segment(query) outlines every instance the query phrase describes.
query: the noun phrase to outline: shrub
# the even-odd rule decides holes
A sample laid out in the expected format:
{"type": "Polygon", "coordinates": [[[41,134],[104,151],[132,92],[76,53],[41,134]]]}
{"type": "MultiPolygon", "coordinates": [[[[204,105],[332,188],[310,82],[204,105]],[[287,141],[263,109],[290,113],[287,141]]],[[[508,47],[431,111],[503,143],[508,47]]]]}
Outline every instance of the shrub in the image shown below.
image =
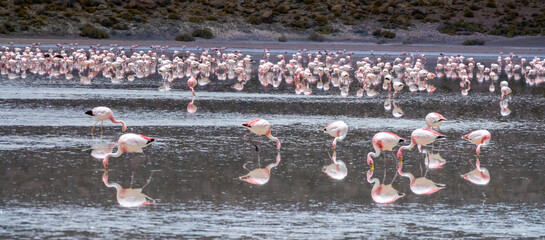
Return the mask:
{"type": "Polygon", "coordinates": [[[80,36],[98,39],[109,38],[109,37],[108,33],[88,23],[86,23],[81,29],[80,36]]]}
{"type": "Polygon", "coordinates": [[[326,17],[322,15],[319,15],[315,17],[314,20],[318,25],[325,25],[329,22],[328,21],[327,17],[326,17]]]}
{"type": "Polygon", "coordinates": [[[486,7],[491,8],[496,8],[496,4],[494,0],[488,0],[486,4],[486,7]]]}
{"type": "Polygon", "coordinates": [[[446,23],[437,30],[442,33],[451,35],[458,34],[465,34],[467,35],[476,32],[485,32],[485,29],[483,25],[479,23],[468,22],[462,21],[464,20],[460,20],[454,23],[446,23]]]}
{"type": "Polygon", "coordinates": [[[325,40],[324,36],[315,32],[314,32],[306,39],[310,41],[323,42],[325,40]]]}
{"type": "Polygon", "coordinates": [[[330,27],[326,25],[327,26],[319,26],[315,27],[315,31],[321,34],[330,34],[336,31],[330,27]]]}
{"type": "Polygon", "coordinates": [[[385,38],[392,39],[396,37],[396,33],[390,31],[377,29],[372,32],[372,35],[376,37],[380,37],[385,38]]]}
{"type": "Polygon", "coordinates": [[[170,12],[167,17],[167,19],[174,20],[178,20],[180,18],[179,15],[175,12],[170,12]]]}
{"type": "Polygon", "coordinates": [[[208,15],[206,18],[206,20],[211,21],[217,21],[218,19],[216,16],[212,15],[208,15]]]}
{"type": "Polygon", "coordinates": [[[188,21],[192,23],[196,23],[199,24],[204,22],[204,19],[202,17],[196,16],[189,16],[188,19],[188,21]]]}
{"type": "Polygon", "coordinates": [[[212,32],[209,28],[204,28],[202,29],[198,29],[193,31],[191,35],[194,37],[198,37],[206,39],[210,39],[214,38],[214,36],[212,32]]]}
{"type": "Polygon", "coordinates": [[[480,39],[467,39],[469,40],[465,40],[462,44],[463,45],[467,45],[465,46],[472,45],[484,45],[485,43],[485,41],[480,39]]]}
{"type": "Polygon", "coordinates": [[[473,18],[474,16],[473,10],[472,12],[470,9],[465,9],[464,12],[463,16],[469,18],[473,18]]]}
{"type": "Polygon", "coordinates": [[[195,38],[191,35],[187,33],[183,34],[182,34],[175,37],[175,40],[178,41],[185,41],[183,42],[195,41],[195,38]]]}
{"type": "Polygon", "coordinates": [[[283,35],[279,37],[278,40],[280,42],[287,42],[287,37],[284,35],[283,35]]]}
{"type": "Polygon", "coordinates": [[[246,22],[253,25],[258,25],[262,24],[262,23],[261,19],[258,16],[252,15],[246,18],[246,22]]]}

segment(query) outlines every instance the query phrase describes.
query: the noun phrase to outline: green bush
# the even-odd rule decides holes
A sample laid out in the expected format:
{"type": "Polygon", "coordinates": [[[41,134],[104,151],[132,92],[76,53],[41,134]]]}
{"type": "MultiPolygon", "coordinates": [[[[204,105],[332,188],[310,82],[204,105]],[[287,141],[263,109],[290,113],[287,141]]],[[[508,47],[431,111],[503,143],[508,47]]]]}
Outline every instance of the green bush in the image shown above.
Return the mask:
{"type": "Polygon", "coordinates": [[[396,33],[390,31],[377,29],[372,32],[372,36],[385,38],[392,39],[396,37],[396,33]]]}
{"type": "Polygon", "coordinates": [[[484,45],[485,43],[485,41],[480,39],[470,39],[466,40],[461,44],[466,46],[471,45],[484,45]]]}
{"type": "Polygon", "coordinates": [[[315,32],[314,32],[306,39],[310,41],[323,42],[325,40],[324,36],[315,32]]]}
{"type": "Polygon", "coordinates": [[[185,41],[183,42],[195,41],[195,38],[191,35],[187,33],[183,34],[182,34],[175,37],[175,40],[178,41],[185,41]]]}
{"type": "Polygon", "coordinates": [[[287,42],[287,37],[284,35],[283,35],[279,37],[278,40],[280,42],[287,42]]]}
{"type": "Polygon", "coordinates": [[[201,29],[198,29],[193,31],[191,35],[194,37],[197,37],[206,39],[210,39],[214,38],[214,36],[212,32],[209,28],[205,28],[201,29]]]}
{"type": "Polygon", "coordinates": [[[109,38],[109,37],[108,33],[88,23],[86,23],[81,29],[80,36],[98,39],[109,38]]]}

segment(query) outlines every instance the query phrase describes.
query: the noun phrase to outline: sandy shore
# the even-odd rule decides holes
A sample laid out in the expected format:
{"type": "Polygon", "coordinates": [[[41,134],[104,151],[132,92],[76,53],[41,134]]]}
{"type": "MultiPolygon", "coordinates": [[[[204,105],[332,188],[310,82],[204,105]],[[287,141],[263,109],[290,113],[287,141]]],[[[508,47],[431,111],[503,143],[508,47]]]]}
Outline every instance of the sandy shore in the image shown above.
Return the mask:
{"type": "Polygon", "coordinates": [[[299,41],[284,42],[262,41],[237,41],[229,40],[225,41],[217,40],[200,40],[193,42],[182,42],[169,40],[161,41],[106,39],[70,38],[71,39],[53,38],[0,38],[0,45],[7,45],[11,42],[18,45],[28,45],[39,42],[43,45],[54,45],[58,43],[65,45],[76,42],[81,46],[101,44],[103,46],[108,46],[111,44],[117,44],[123,46],[139,45],[137,46],[167,45],[171,47],[180,47],[184,46],[192,48],[196,47],[207,48],[214,48],[223,47],[233,49],[263,49],[267,48],[273,50],[296,49],[321,50],[331,50],[335,51],[339,50],[356,51],[395,52],[401,52],[405,51],[410,52],[447,53],[466,53],[497,54],[501,52],[507,54],[511,53],[518,54],[541,56],[545,55],[545,38],[539,37],[521,37],[519,38],[505,39],[501,41],[487,42],[487,44],[482,46],[469,46],[429,43],[409,44],[398,43],[394,42],[385,44],[379,44],[372,42],[337,42],[333,41],[321,42],[299,41]]]}

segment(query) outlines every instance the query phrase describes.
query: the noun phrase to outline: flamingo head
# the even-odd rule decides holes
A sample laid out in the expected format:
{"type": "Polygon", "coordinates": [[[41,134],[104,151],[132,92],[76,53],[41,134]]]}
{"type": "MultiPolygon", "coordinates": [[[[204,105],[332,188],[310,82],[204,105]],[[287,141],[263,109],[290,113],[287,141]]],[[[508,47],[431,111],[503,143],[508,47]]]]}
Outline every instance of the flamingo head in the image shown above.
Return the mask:
{"type": "Polygon", "coordinates": [[[397,166],[397,172],[401,175],[403,175],[402,168],[403,165],[400,163],[398,163],[397,166]]]}
{"type": "Polygon", "coordinates": [[[402,165],[403,160],[403,156],[402,152],[403,148],[400,148],[397,153],[397,157],[399,160],[402,165]]]}
{"type": "Polygon", "coordinates": [[[371,159],[371,154],[373,153],[369,153],[367,156],[367,162],[370,167],[371,167],[371,171],[374,171],[374,163],[372,157],[371,159]]]}
{"type": "Polygon", "coordinates": [[[108,167],[109,161],[108,157],[105,157],[103,160],[103,165],[106,171],[108,171],[108,167]]]}

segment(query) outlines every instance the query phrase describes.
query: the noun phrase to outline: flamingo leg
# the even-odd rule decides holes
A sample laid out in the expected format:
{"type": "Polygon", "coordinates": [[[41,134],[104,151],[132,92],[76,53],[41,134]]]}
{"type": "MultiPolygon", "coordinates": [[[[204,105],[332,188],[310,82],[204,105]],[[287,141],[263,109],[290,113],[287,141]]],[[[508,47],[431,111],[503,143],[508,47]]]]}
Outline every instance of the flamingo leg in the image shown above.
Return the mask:
{"type": "Polygon", "coordinates": [[[149,164],[150,163],[151,165],[151,161],[150,157],[143,152],[142,153],[147,159],[149,164]]]}
{"type": "Polygon", "coordinates": [[[131,176],[131,179],[130,188],[132,188],[134,182],[134,178],[135,172],[133,169],[131,176]]]}
{"type": "Polygon", "coordinates": [[[92,128],[91,133],[92,136],[94,136],[93,132],[94,134],[94,130],[96,126],[96,125],[98,122],[97,120],[92,128]]]}
{"type": "Polygon", "coordinates": [[[243,165],[243,169],[248,170],[246,171],[251,171],[245,166],[248,164],[252,162],[247,162],[243,165]]]}
{"type": "Polygon", "coordinates": [[[386,175],[386,156],[385,155],[387,154],[383,153],[385,154],[381,154],[383,155],[384,163],[384,172],[383,183],[385,181],[386,175]]]}
{"type": "Polygon", "coordinates": [[[144,183],[144,186],[140,189],[144,189],[146,186],[150,184],[152,178],[153,172],[154,171],[152,171],[149,178],[147,180],[145,185],[144,183]]]}
{"type": "Polygon", "coordinates": [[[429,157],[431,153],[426,153],[427,164],[425,174],[424,172],[424,176],[425,178],[429,169],[430,159],[429,157]]]}
{"type": "Polygon", "coordinates": [[[101,137],[102,139],[103,131],[103,121],[101,121],[101,137]]]}

